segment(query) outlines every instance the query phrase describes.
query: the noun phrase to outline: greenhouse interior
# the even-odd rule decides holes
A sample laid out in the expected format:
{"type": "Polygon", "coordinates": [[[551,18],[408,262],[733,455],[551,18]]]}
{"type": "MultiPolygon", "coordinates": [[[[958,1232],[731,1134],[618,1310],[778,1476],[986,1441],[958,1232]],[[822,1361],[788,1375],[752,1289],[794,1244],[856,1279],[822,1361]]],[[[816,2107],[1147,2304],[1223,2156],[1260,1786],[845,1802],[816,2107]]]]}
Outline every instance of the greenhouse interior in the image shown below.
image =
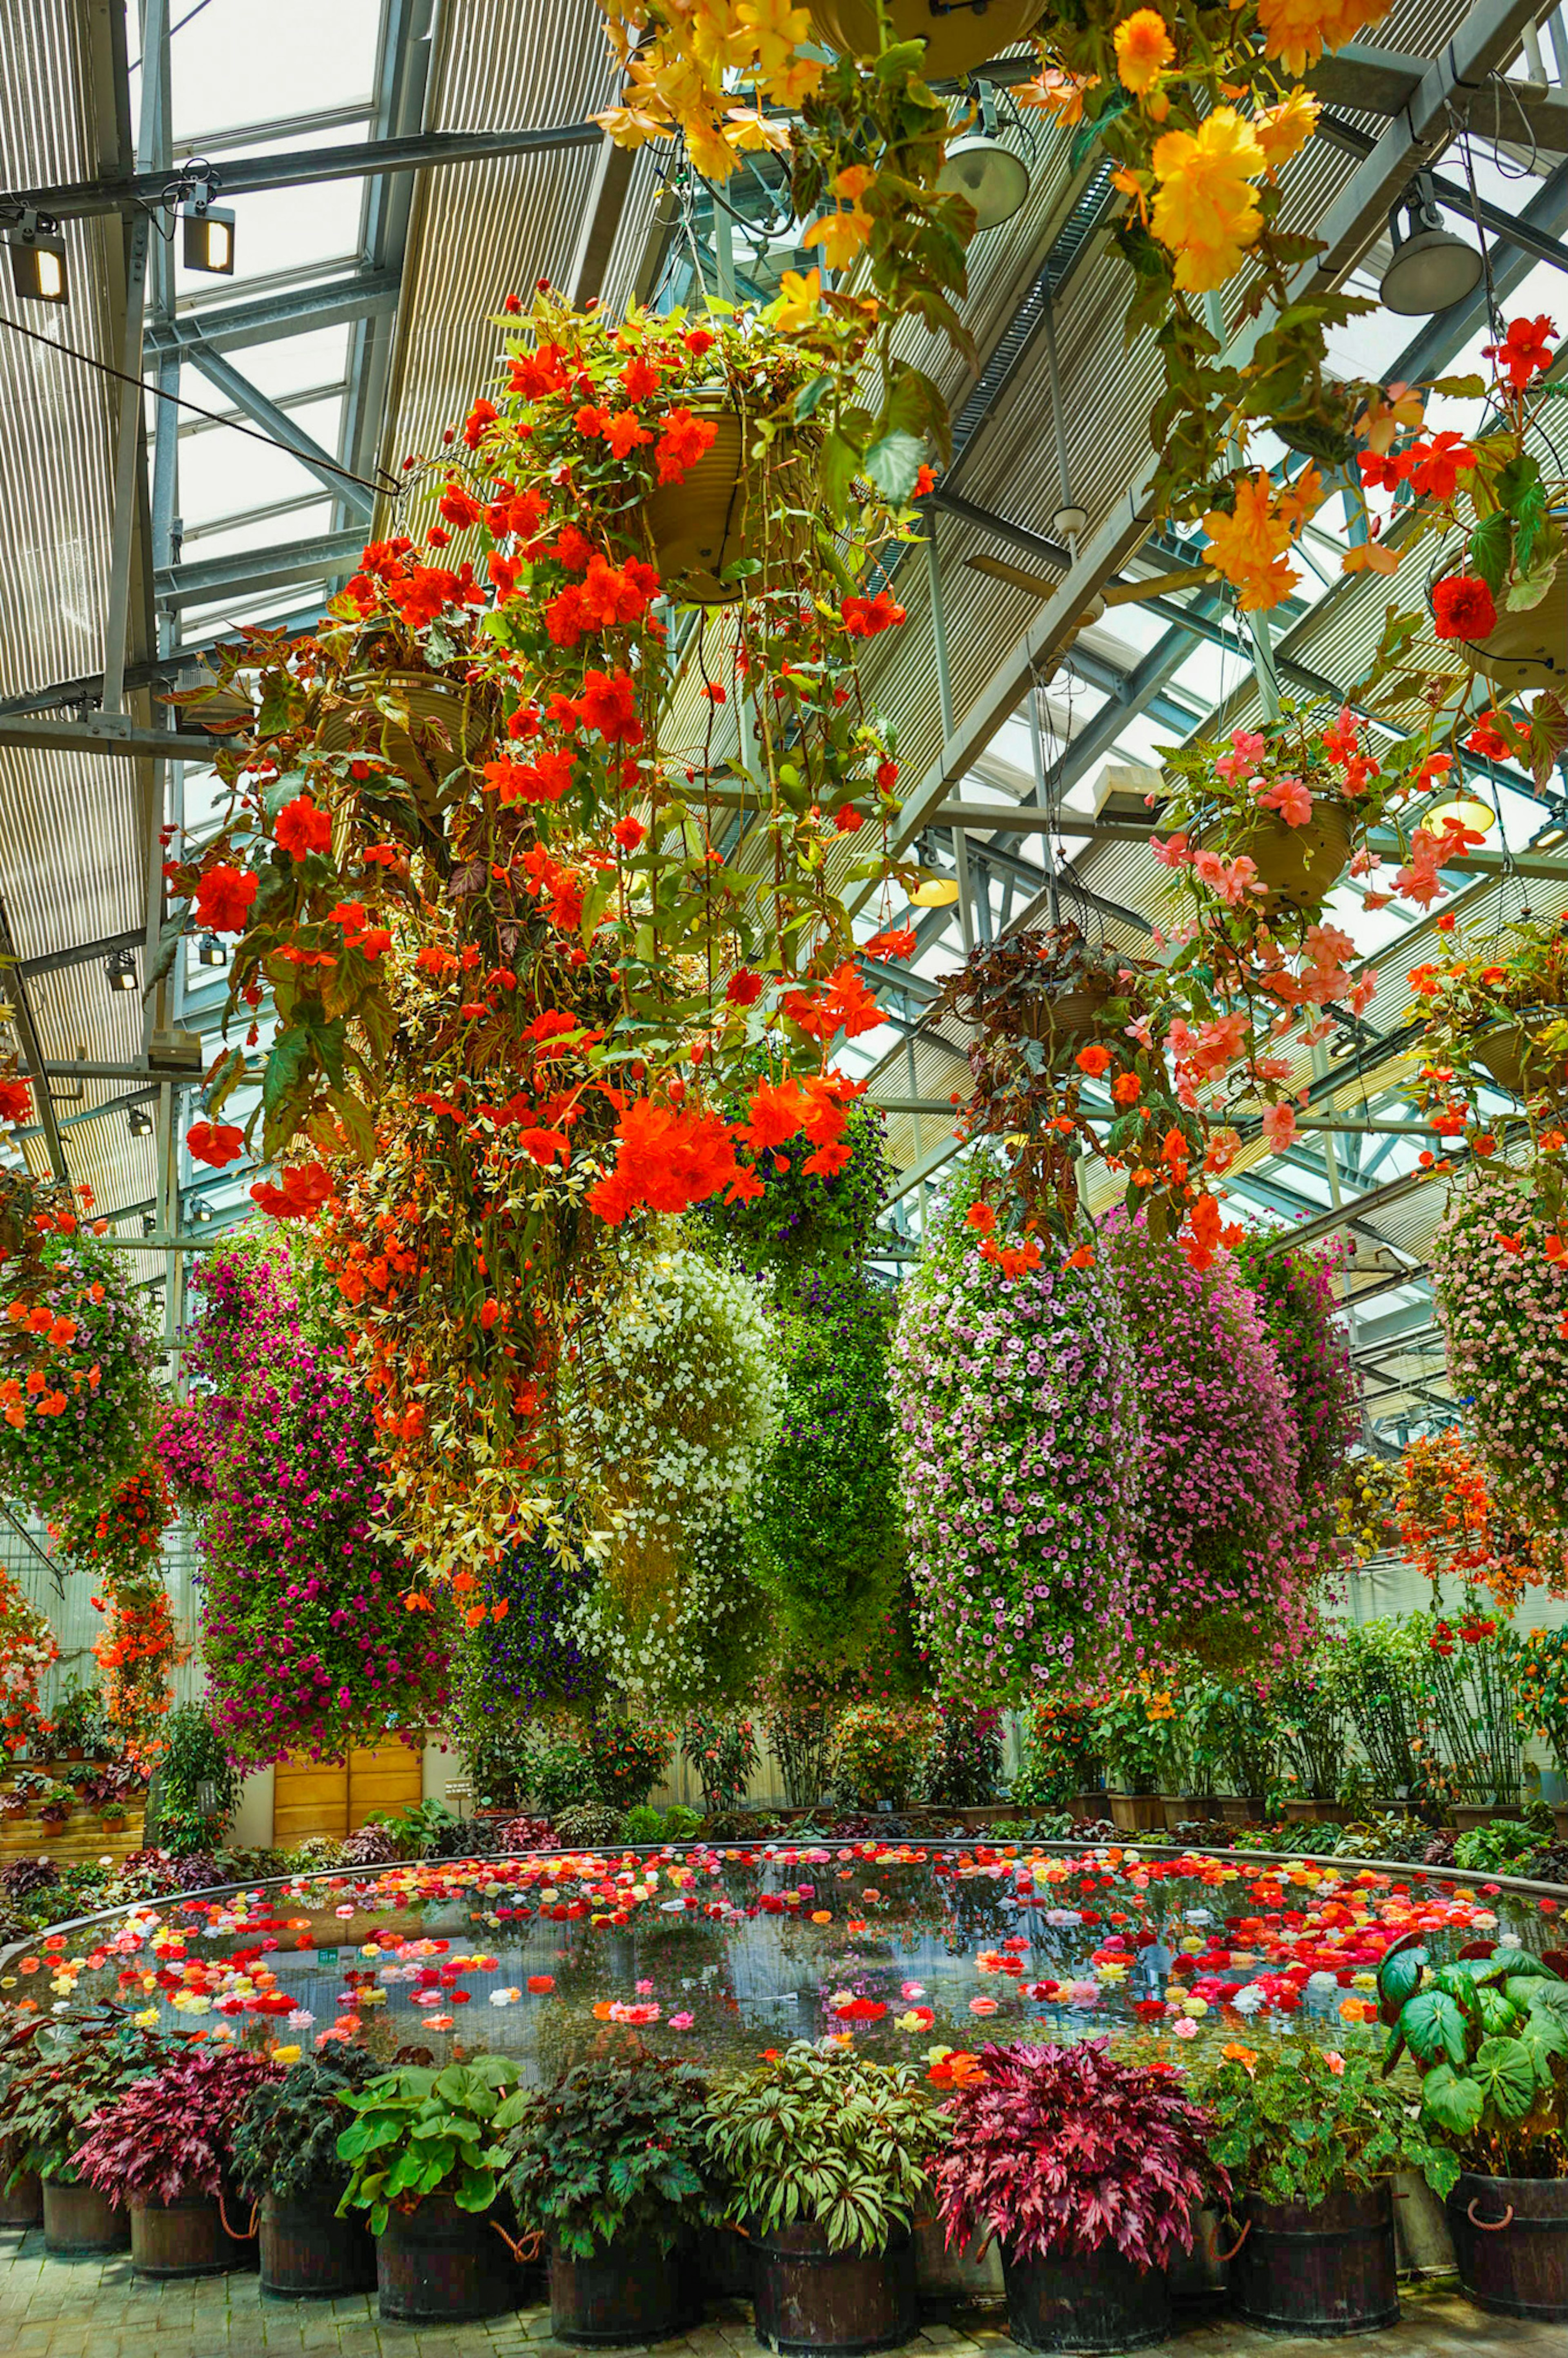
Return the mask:
{"type": "Polygon", "coordinates": [[[477,2358],[507,2352],[1249,2353],[1368,2335],[1392,2358],[1549,2358],[1568,2316],[1568,12],[1498,0],[5,0],[0,9],[0,2350],[6,2358],[477,2358]]]}

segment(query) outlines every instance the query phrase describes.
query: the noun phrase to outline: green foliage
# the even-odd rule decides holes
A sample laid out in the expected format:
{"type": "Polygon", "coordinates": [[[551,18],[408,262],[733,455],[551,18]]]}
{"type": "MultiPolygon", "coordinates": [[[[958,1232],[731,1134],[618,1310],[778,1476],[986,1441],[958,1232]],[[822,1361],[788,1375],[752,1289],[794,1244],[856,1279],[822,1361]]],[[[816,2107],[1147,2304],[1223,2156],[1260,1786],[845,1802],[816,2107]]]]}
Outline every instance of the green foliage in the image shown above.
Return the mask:
{"type": "Polygon", "coordinates": [[[396,1842],[396,1855],[401,1858],[425,1856],[436,1851],[444,1834],[460,1823],[441,1801],[430,1796],[416,1803],[406,1802],[394,1811],[371,1812],[365,1823],[385,1827],[396,1842]]]}
{"type": "Polygon", "coordinates": [[[1216,2118],[1211,2157],[1228,2169],[1237,2190],[1255,2193],[1268,2202],[1317,2204],[1343,2189],[1363,2189],[1399,2169],[1419,2169],[1438,2194],[1445,2195],[1459,2175],[1453,2153],[1432,2143],[1420,2121],[1411,2119],[1406,2093],[1379,2079],[1374,2059],[1364,2053],[1334,2054],[1303,2041],[1256,2055],[1251,2066],[1237,2059],[1221,2061],[1195,2081],[1193,2093],[1216,2118]]]}
{"type": "Polygon", "coordinates": [[[253,2092],[236,2125],[232,2147],[237,2181],[253,2201],[269,2193],[284,2201],[338,2200],[350,2176],[337,2152],[337,2140],[351,2122],[348,2096],[363,2091],[379,2071],[374,2060],[362,2049],[336,2041],[319,2057],[297,2061],[281,2081],[264,2082],[253,2092]]]}
{"type": "Polygon", "coordinates": [[[216,1848],[238,1803],[242,1779],[202,1704],[189,1703],[176,1706],[162,1725],[166,1747],[159,1758],[150,1798],[148,1838],[178,1855],[216,1848]]]}
{"type": "Polygon", "coordinates": [[[928,2102],[914,2072],[903,2065],[882,2066],[849,2052],[826,2053],[806,2041],[796,2041],[774,2060],[717,2090],[710,2102],[708,2143],[712,2158],[734,2183],[733,2212],[754,2234],[803,2220],[821,2226],[832,2251],[881,2252],[893,2233],[907,2230],[928,2190],[925,2164],[942,2148],[946,2124],[928,2102]]]}
{"type": "Polygon", "coordinates": [[[1384,1958],[1378,1978],[1385,2019],[1393,2024],[1383,2068],[1387,2076],[1406,2052],[1422,2068],[1422,2123],[1457,2150],[1465,2167],[1490,2176],[1559,2178],[1568,2174],[1568,1985],[1541,1959],[1522,1948],[1498,1946],[1487,1956],[1462,1956],[1436,1968],[1421,1962],[1419,1984],[1413,1980],[1420,1952],[1401,1950],[1384,1958]]]}
{"type": "Polygon", "coordinates": [[[58,2183],[76,2183],[75,2152],[85,2140],[89,2120],[135,2081],[161,2069],[179,2050],[176,2043],[106,2009],[74,2021],[45,2022],[27,2050],[25,2062],[9,2076],[0,2132],[0,2177],[8,2187],[28,2172],[58,2183]]]}
{"type": "Polygon", "coordinates": [[[756,1200],[726,1205],[716,1195],[690,1216],[697,1228],[709,1228],[727,1241],[748,1271],[774,1281],[782,1299],[815,1277],[837,1282],[860,1274],[890,1182],[883,1114],[863,1098],[849,1108],[845,1141],[852,1151],[844,1171],[830,1175],[805,1169],[817,1150],[802,1134],[774,1149],[763,1169],[764,1191],[756,1200]]]}
{"type": "Polygon", "coordinates": [[[1552,1838],[1549,1811],[1548,1823],[1544,1830],[1517,1820],[1503,1820],[1476,1827],[1459,1836],[1454,1845],[1454,1863],[1459,1869],[1512,1874],[1528,1873],[1528,1862],[1552,1838]]]}
{"type": "Polygon", "coordinates": [[[1183,1716],[1195,1772],[1208,1778],[1197,1790],[1256,1796],[1265,1795],[1276,1782],[1279,1766],[1281,1728],[1268,1696],[1246,1678],[1225,1683],[1209,1678],[1199,1682],[1184,1698],[1183,1716]]]}
{"type": "Polygon", "coordinates": [[[753,1488],[747,1534],[750,1574],[773,1606],[772,1645],[827,1680],[858,1669],[876,1648],[901,1591],[903,1545],[892,1467],[888,1370],[893,1296],[858,1272],[835,1282],[815,1281],[801,1287],[783,1325],[785,1392],[781,1432],[753,1488]]]}
{"type": "Polygon", "coordinates": [[[842,1798],[871,1802],[889,1798],[897,1805],[906,1802],[915,1787],[935,1736],[931,1710],[920,1704],[885,1704],[863,1701],[846,1709],[835,1726],[835,1780],[842,1798]]]}
{"type": "Polygon", "coordinates": [[[512,2058],[485,2053],[464,2064],[452,2063],[440,2071],[410,2065],[395,2069],[341,2100],[356,2116],[336,2139],[337,2157],[351,2165],[349,2180],[336,2210],[341,2217],[352,2208],[367,2210],[372,2234],[383,2234],[393,2202],[407,2210],[435,2192],[449,2192],[460,2208],[480,2213],[492,2208],[508,2154],[496,2136],[496,2115],[520,2084],[520,2067],[512,2058]]]}
{"type": "Polygon", "coordinates": [[[665,2251],[687,2227],[714,2223],[723,2214],[724,2182],[705,2141],[708,2084],[694,2067],[649,2054],[636,2043],[571,2068],[547,2090],[522,2093],[508,2099],[494,2116],[492,2128],[504,2135],[508,2161],[503,2179],[524,2230],[548,2234],[577,2257],[589,2259],[622,2234],[652,2234],[665,2251]]]}

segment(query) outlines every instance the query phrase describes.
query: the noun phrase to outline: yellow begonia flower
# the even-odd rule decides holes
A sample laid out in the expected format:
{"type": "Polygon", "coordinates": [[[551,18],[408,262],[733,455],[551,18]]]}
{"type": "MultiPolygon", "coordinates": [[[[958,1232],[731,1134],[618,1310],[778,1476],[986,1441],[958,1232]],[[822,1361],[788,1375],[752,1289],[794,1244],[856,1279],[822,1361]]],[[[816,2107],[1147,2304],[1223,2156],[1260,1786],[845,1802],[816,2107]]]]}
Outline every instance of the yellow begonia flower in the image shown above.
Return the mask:
{"type": "Polygon", "coordinates": [[[1388,12],[1392,0],[1259,0],[1258,21],[1264,37],[1266,56],[1281,60],[1291,74],[1299,76],[1326,50],[1338,49],[1355,38],[1360,27],[1378,24],[1388,12]]]}
{"type": "Polygon", "coordinates": [[[1210,510],[1202,520],[1210,543],[1206,560],[1238,590],[1243,610],[1259,611],[1277,605],[1289,595],[1300,578],[1282,557],[1291,542],[1291,525],[1277,505],[1274,485],[1267,471],[1263,470],[1238,485],[1234,511],[1210,510]]]}
{"type": "Polygon", "coordinates": [[[282,2064],[292,2064],[299,2060],[302,2052],[301,2047],[296,2044],[275,2047],[272,2051],[272,2060],[282,2064]]]}
{"type": "Polygon", "coordinates": [[[824,266],[836,271],[847,269],[870,237],[872,226],[871,218],[856,204],[820,218],[804,232],[802,243],[820,246],[824,266]]]}
{"type": "Polygon", "coordinates": [[[159,2013],[157,2007],[150,2007],[140,2011],[131,2018],[136,2027],[147,2028],[156,2027],[159,2018],[159,2013]]]}
{"type": "Polygon", "coordinates": [[[1183,2003],[1183,2011],[1185,2016],[1195,2020],[1203,2017],[1209,2010],[1207,2002],[1202,1998],[1195,1996],[1189,1996],[1183,2003]]]}
{"type": "Polygon", "coordinates": [[[1261,111],[1253,116],[1252,126],[1271,173],[1277,172],[1303,149],[1316,129],[1320,104],[1311,93],[1299,87],[1276,106],[1261,111]]]}
{"type": "Polygon", "coordinates": [[[1125,88],[1139,97],[1147,93],[1158,80],[1162,71],[1174,60],[1175,51],[1162,16],[1153,8],[1141,7],[1118,24],[1113,36],[1119,77],[1125,88]]]}
{"type": "Polygon", "coordinates": [[[1179,131],[1164,134],[1152,148],[1152,164],[1159,186],[1151,218],[1152,232],[1176,257],[1175,284],[1184,290],[1198,292],[1220,287],[1235,271],[1262,225],[1257,191],[1250,184],[1267,170],[1264,152],[1251,125],[1228,106],[1220,106],[1204,121],[1195,135],[1179,131]]]}

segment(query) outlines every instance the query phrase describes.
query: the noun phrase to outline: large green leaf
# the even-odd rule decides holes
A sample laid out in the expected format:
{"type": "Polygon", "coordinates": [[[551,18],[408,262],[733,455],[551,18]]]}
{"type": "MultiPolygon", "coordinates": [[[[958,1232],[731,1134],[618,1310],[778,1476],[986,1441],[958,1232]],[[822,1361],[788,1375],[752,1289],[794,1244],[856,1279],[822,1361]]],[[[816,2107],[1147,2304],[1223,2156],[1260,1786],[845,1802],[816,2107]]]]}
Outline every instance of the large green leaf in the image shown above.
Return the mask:
{"type": "Polygon", "coordinates": [[[1396,2013],[1419,1988],[1427,1956],[1425,1946],[1420,1944],[1391,1949],[1383,1958],[1379,1973],[1379,1990],[1386,2006],[1391,2006],[1396,2013]]]}
{"type": "Polygon", "coordinates": [[[886,499],[898,505],[907,502],[914,491],[920,468],[925,460],[925,444],[921,439],[899,429],[883,435],[866,453],[862,463],[864,472],[886,499]]]}
{"type": "Polygon", "coordinates": [[[1458,2076],[1449,2063],[1439,2063],[1426,2073],[1422,2085],[1424,2110],[1433,2124],[1446,2134],[1459,2138],[1472,2134],[1479,2123],[1485,2107],[1481,2089],[1470,2078],[1458,2076]]]}
{"type": "Polygon", "coordinates": [[[1396,2028],[1418,2061],[1432,2065],[1445,2056],[1453,2064],[1464,2063],[1467,2018],[1454,1997],[1443,1990],[1432,1989],[1416,1993],[1402,2007],[1396,2028]]]}
{"type": "Polygon", "coordinates": [[[1482,2039],[1470,2070],[1484,2098],[1506,2122],[1522,2118],[1533,2104],[1538,2084],[1537,2074],[1530,2050],[1520,2039],[1493,2037],[1482,2039]]]}
{"type": "Polygon", "coordinates": [[[1521,2019],[1522,2009],[1515,2005],[1498,1989],[1486,1985],[1476,1992],[1476,2006],[1482,2028],[1488,2035],[1504,2036],[1516,2030],[1521,2019]]]}

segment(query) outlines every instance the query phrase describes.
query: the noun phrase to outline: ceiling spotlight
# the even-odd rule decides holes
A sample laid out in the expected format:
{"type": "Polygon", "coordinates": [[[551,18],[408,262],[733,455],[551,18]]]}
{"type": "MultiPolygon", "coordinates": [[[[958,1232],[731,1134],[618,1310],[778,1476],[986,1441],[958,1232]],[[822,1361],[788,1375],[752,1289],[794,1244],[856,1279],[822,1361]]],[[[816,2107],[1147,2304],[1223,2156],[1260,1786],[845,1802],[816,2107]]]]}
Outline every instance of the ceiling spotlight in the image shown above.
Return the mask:
{"type": "Polygon", "coordinates": [[[144,1236],[151,1236],[157,1232],[157,1216],[151,1213],[144,1213],[141,1217],[141,1226],[144,1236]]]}
{"type": "Polygon", "coordinates": [[[65,243],[52,217],[24,211],[18,226],[7,233],[13,285],[17,295],[23,298],[63,306],[70,298],[65,243]]]}
{"type": "Polygon", "coordinates": [[[211,1221],[214,1217],[212,1206],[204,1199],[198,1199],[191,1208],[191,1216],[197,1224],[204,1225],[211,1221]]]}
{"type": "Polygon", "coordinates": [[[207,968],[223,968],[226,962],[226,954],[218,935],[207,931],[200,936],[197,956],[199,965],[207,968]]]}
{"type": "Polygon", "coordinates": [[[186,268],[211,275],[234,275],[234,212],[213,206],[212,200],[217,189],[217,176],[210,173],[192,179],[186,200],[180,203],[178,212],[183,230],[182,258],[186,268]]]}
{"type": "Polygon", "coordinates": [[[1380,283],[1380,298],[1385,308],[1403,317],[1432,316],[1445,310],[1473,293],[1483,276],[1484,259],[1476,248],[1445,228],[1429,174],[1419,174],[1388,216],[1393,253],[1380,283]],[[1399,216],[1402,205],[1407,220],[1401,238],[1399,216]]]}
{"type": "Polygon", "coordinates": [[[1441,830],[1449,821],[1460,825],[1472,833],[1484,834],[1496,825],[1496,814],[1487,805],[1472,795],[1461,794],[1442,802],[1425,814],[1422,824],[1430,829],[1441,830]]]}
{"type": "Polygon", "coordinates": [[[154,1122],[151,1112],[144,1107],[134,1107],[129,1109],[127,1120],[129,1134],[135,1137],[149,1136],[153,1133],[154,1122]]]}
{"type": "Polygon", "coordinates": [[[128,947],[123,947],[111,953],[105,960],[104,970],[105,978],[111,990],[121,991],[135,991],[138,986],[136,967],[134,952],[128,947]]]}
{"type": "Polygon", "coordinates": [[[1031,191],[1031,178],[1023,160],[993,136],[978,135],[957,139],[948,150],[938,176],[937,187],[941,191],[967,197],[976,214],[978,231],[985,232],[1001,225],[1023,206],[1031,191]]]}
{"type": "Polygon", "coordinates": [[[959,897],[959,886],[956,878],[934,871],[921,870],[919,882],[910,895],[912,904],[925,908],[935,908],[949,906],[957,903],[959,897]]]}

